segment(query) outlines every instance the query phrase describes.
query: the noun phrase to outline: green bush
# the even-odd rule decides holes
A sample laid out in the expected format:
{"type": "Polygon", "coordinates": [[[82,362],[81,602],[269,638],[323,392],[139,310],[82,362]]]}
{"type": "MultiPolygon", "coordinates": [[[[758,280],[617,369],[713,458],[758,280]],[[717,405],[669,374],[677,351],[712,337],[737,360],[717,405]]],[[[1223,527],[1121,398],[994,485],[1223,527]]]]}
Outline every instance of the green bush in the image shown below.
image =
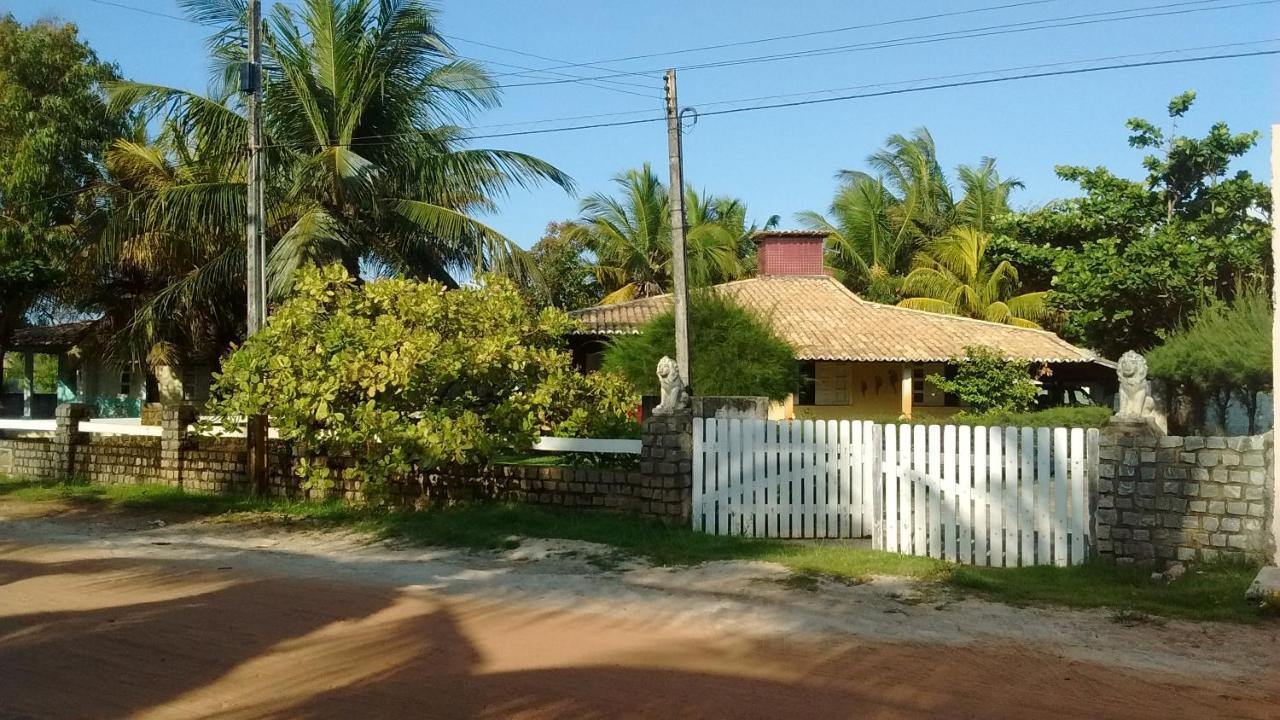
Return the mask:
{"type": "Polygon", "coordinates": [[[1264,287],[1252,286],[1239,289],[1231,304],[1216,303],[1202,308],[1191,322],[1168,337],[1165,342],[1146,356],[1151,376],[1172,382],[1200,401],[1211,399],[1218,402],[1220,415],[1225,415],[1226,406],[1233,395],[1240,398],[1249,414],[1250,433],[1256,430],[1258,392],[1271,387],[1272,356],[1271,333],[1273,318],[1271,300],[1264,287]]]}
{"type": "Polygon", "coordinates": [[[1039,387],[1029,374],[1025,363],[1005,359],[993,349],[981,346],[965,347],[965,356],[953,360],[956,370],[953,378],[949,379],[940,375],[930,376],[929,380],[942,392],[955,395],[973,414],[982,414],[993,411],[1018,413],[1028,411],[1032,408],[1039,393],[1039,387]]]}
{"type": "Polygon", "coordinates": [[[277,309],[264,329],[228,357],[215,381],[209,411],[224,418],[266,414],[283,439],[295,442],[305,456],[299,468],[309,487],[326,487],[330,475],[321,457],[348,456],[354,464],[351,474],[376,492],[378,483],[391,477],[413,477],[442,464],[482,463],[498,455],[528,449],[538,434],[604,436],[623,431],[638,399],[623,379],[607,372],[587,377],[577,373],[560,345],[572,322],[559,310],[531,311],[512,282],[494,278],[478,289],[448,291],[439,283],[389,279],[360,284],[339,265],[302,272],[294,296],[277,309]]]}
{"type": "MultiPolygon", "coordinates": [[[[795,391],[798,373],[793,349],[773,331],[767,320],[715,293],[699,292],[692,294],[690,304],[691,386],[695,394],[723,396],[764,396],[776,401],[783,400],[795,391]]],[[[675,356],[674,313],[668,312],[645,324],[637,335],[622,336],[614,340],[606,352],[604,369],[622,374],[644,394],[657,395],[660,391],[656,375],[657,362],[664,356],[675,356]]]]}
{"type": "Polygon", "coordinates": [[[1014,427],[1104,427],[1112,416],[1111,408],[1096,406],[1065,406],[1030,412],[1013,412],[997,410],[984,413],[976,413],[962,412],[947,422],[955,424],[1014,427]]]}

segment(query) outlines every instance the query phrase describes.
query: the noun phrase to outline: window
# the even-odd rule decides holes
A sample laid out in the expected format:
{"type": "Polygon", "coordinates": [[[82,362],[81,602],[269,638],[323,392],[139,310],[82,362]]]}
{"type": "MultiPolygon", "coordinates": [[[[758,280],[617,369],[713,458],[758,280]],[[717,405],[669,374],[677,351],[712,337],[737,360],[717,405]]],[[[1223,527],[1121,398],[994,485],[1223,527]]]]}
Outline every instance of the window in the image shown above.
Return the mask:
{"type": "Polygon", "coordinates": [[[126,367],[120,372],[120,379],[119,394],[127,396],[131,394],[132,380],[132,368],[126,367]]]}
{"type": "Polygon", "coordinates": [[[929,407],[939,407],[948,404],[943,393],[931,382],[927,378],[933,375],[942,374],[946,371],[944,365],[939,363],[916,364],[912,371],[912,406],[929,407]]]}
{"type": "Polygon", "coordinates": [[[181,386],[183,399],[186,401],[192,401],[197,399],[197,389],[196,385],[197,379],[194,364],[189,363],[182,366],[181,373],[181,386]]]}
{"type": "Polygon", "coordinates": [[[816,372],[815,405],[842,406],[851,404],[850,379],[850,368],[847,363],[833,362],[818,362],[816,366],[816,372]]]}
{"type": "Polygon", "coordinates": [[[816,378],[815,361],[802,361],[798,363],[799,369],[799,377],[797,395],[797,404],[803,406],[815,405],[816,378]]]}

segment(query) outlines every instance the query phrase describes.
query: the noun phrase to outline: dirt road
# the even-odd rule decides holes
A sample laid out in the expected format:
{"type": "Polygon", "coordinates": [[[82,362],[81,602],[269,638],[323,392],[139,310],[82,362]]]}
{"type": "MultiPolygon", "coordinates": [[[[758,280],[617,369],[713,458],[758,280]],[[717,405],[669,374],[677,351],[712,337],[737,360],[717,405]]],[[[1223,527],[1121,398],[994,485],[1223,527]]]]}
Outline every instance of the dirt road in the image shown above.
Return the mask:
{"type": "Polygon", "coordinates": [[[825,585],[810,591],[788,587],[782,569],[762,564],[725,563],[678,571],[627,565],[602,571],[591,545],[527,541],[514,551],[486,554],[390,547],[358,537],[190,521],[158,525],[154,517],[105,515],[0,502],[0,718],[780,718],[971,718],[1036,717],[1145,718],[1280,718],[1280,644],[1277,628],[1182,624],[1123,627],[1103,613],[1013,609],[985,602],[916,595],[909,586],[889,579],[862,586],[825,585]]]}

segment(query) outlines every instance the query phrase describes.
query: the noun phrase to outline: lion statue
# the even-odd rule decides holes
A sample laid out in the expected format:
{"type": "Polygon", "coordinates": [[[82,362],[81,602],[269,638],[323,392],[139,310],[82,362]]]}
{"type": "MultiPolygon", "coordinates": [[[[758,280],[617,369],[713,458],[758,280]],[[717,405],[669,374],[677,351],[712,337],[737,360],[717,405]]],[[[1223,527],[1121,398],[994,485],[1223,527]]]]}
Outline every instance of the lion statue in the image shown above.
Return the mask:
{"type": "Polygon", "coordinates": [[[1155,415],[1155,404],[1150,383],[1147,379],[1148,370],[1145,358],[1132,350],[1124,353],[1119,360],[1117,370],[1119,385],[1119,408],[1116,417],[1127,418],[1147,418],[1155,415]]]}
{"type": "Polygon", "coordinates": [[[675,361],[665,355],[660,360],[657,367],[657,373],[661,390],[661,397],[660,402],[652,411],[657,415],[665,415],[672,414],[688,406],[689,402],[689,395],[685,384],[680,375],[679,369],[675,361]]]}

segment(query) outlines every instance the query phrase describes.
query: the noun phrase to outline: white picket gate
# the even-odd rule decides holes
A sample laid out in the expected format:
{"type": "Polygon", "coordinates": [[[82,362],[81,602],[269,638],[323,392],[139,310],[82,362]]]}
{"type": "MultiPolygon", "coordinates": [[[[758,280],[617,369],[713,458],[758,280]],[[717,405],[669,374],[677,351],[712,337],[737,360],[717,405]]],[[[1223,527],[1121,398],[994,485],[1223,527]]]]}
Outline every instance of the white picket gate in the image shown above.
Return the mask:
{"type": "Polygon", "coordinates": [[[696,529],[715,534],[789,538],[846,538],[871,536],[874,548],[971,564],[1005,566],[1044,564],[1075,565],[1088,557],[1091,485],[1096,476],[1098,437],[1097,429],[884,425],[855,421],[782,421],[699,419],[694,422],[693,524],[696,529]]]}

